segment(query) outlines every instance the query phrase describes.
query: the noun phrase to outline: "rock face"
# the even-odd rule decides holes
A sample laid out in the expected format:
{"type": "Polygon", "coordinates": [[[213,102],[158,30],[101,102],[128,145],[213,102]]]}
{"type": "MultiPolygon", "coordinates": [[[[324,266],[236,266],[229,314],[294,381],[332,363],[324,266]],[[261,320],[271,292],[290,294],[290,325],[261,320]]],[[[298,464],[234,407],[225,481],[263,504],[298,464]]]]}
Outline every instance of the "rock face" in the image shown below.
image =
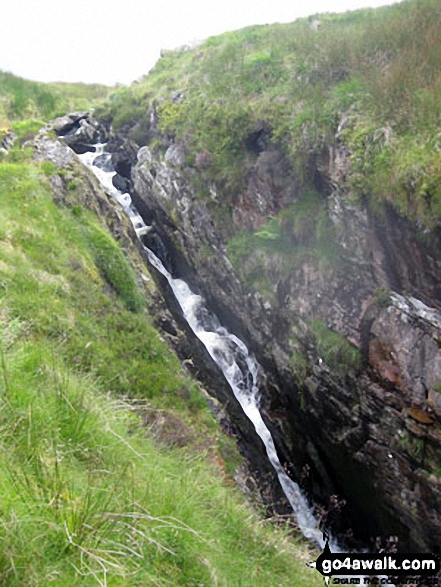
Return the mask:
{"type": "Polygon", "coordinates": [[[414,298],[404,298],[396,294],[392,298],[392,304],[378,313],[371,326],[368,347],[368,359],[370,364],[384,381],[390,383],[401,390],[406,398],[412,405],[424,408],[427,402],[435,413],[439,411],[437,399],[441,394],[437,392],[437,386],[440,382],[441,368],[441,353],[439,352],[441,340],[441,315],[414,298]],[[431,397],[429,401],[429,389],[431,397]]]}
{"type": "MultiPolygon", "coordinates": [[[[419,238],[417,229],[388,208],[380,218],[363,203],[353,204],[340,183],[347,172],[345,151],[334,152],[314,163],[312,175],[320,196],[316,215],[328,228],[330,254],[323,261],[295,253],[312,242],[308,221],[294,234],[288,263],[277,254],[251,248],[237,274],[228,258],[226,244],[234,229],[258,231],[269,217],[302,201],[301,186],[281,153],[256,138],[255,164],[248,177],[246,189],[236,195],[226,220],[218,215],[218,205],[223,196],[214,184],[208,186],[206,198],[198,196],[193,188],[194,176],[202,172],[209,154],[199,154],[192,169],[186,164],[185,149],[172,143],[162,157],[121,137],[111,137],[108,145],[113,154],[112,160],[146,223],[156,228],[144,237],[145,243],[161,257],[175,276],[185,278],[195,292],[201,293],[226,327],[245,341],[261,365],[261,410],[275,441],[281,462],[308,493],[324,506],[321,514],[334,532],[349,535],[351,530],[366,543],[378,536],[398,535],[403,548],[439,551],[441,531],[441,315],[441,267],[438,261],[440,236],[434,233],[431,240],[419,238]],[[336,495],[347,503],[338,517],[324,514],[330,497],[336,495]],[[242,278],[253,274],[267,279],[267,289],[252,290],[242,278]]],[[[210,378],[212,390],[229,411],[244,450],[258,475],[271,479],[267,487],[276,487],[273,473],[260,461],[265,460],[264,449],[223,383],[222,378],[181,320],[179,311],[166,284],[156,275],[174,317],[167,316],[162,326],[186,358],[193,357],[200,366],[198,376],[210,378]],[[175,337],[173,332],[184,332],[187,337],[175,337]]],[[[82,131],[94,124],[87,119],[82,131]]],[[[276,500],[273,492],[267,500],[276,500]]]]}
{"type": "MultiPolygon", "coordinates": [[[[155,224],[169,250],[174,273],[181,274],[203,293],[226,326],[243,338],[255,353],[265,372],[262,382],[262,407],[282,458],[296,479],[323,503],[332,493],[343,497],[348,503],[334,530],[344,533],[350,525],[365,541],[378,534],[398,534],[404,548],[438,549],[441,532],[441,472],[438,465],[441,452],[441,392],[440,316],[433,308],[441,308],[440,269],[437,259],[438,241],[428,244],[418,239],[415,228],[388,209],[381,221],[362,205],[350,204],[337,182],[345,171],[334,170],[336,155],[320,173],[327,216],[333,227],[339,261],[323,269],[305,259],[288,274],[255,252],[244,263],[262,267],[272,275],[273,296],[265,300],[260,294],[250,292],[237,277],[226,255],[227,228],[212,213],[217,196],[214,185],[209,199],[197,197],[191,187],[192,170],[186,168],[174,147],[164,159],[155,157],[146,146],[141,149],[131,176],[137,208],[155,224]],[[310,320],[321,322],[323,330],[335,336],[327,346],[309,324],[310,320]],[[343,338],[362,361],[338,358],[345,350],[343,338]],[[294,358],[302,356],[301,370],[294,358]]],[[[231,217],[237,228],[257,229],[267,217],[296,202],[298,195],[296,184],[280,153],[267,151],[259,153],[246,190],[237,196],[231,217]]]]}
{"type": "Polygon", "coordinates": [[[4,136],[0,138],[0,152],[7,153],[9,150],[13,145],[16,139],[16,135],[12,132],[7,132],[4,136]]]}

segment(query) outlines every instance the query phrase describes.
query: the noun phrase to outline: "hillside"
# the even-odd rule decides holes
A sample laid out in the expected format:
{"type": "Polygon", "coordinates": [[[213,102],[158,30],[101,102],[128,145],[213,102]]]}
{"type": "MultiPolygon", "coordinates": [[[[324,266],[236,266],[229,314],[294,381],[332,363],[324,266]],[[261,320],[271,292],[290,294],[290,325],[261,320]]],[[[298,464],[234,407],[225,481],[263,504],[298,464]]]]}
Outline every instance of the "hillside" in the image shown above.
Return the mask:
{"type": "Polygon", "coordinates": [[[380,208],[383,201],[391,202],[402,214],[430,228],[434,227],[441,213],[439,136],[440,86],[441,6],[436,0],[406,0],[394,6],[300,20],[293,23],[251,27],[209,39],[192,51],[166,51],[154,70],[139,83],[110,95],[110,110],[115,130],[122,129],[141,145],[152,140],[150,109],[155,108],[158,130],[185,145],[189,164],[203,169],[203,175],[221,187],[228,205],[234,204],[234,193],[243,186],[260,142],[280,147],[306,186],[311,185],[314,163],[331,146],[348,149],[346,182],[354,198],[369,197],[380,208]]]}
{"type": "Polygon", "coordinates": [[[0,147],[6,138],[6,143],[17,134],[22,142],[32,138],[38,130],[49,120],[73,110],[86,110],[104,100],[109,94],[113,88],[97,84],[91,85],[76,83],[69,84],[65,83],[50,84],[31,81],[14,75],[8,72],[0,71],[0,147]]]}
{"type": "Polygon", "coordinates": [[[14,75],[8,72],[0,71],[0,118],[4,121],[11,121],[32,118],[43,120],[49,120],[58,116],[64,115],[67,111],[88,109],[93,105],[106,98],[109,93],[113,88],[97,84],[67,83],[45,83],[31,81],[14,75]]]}

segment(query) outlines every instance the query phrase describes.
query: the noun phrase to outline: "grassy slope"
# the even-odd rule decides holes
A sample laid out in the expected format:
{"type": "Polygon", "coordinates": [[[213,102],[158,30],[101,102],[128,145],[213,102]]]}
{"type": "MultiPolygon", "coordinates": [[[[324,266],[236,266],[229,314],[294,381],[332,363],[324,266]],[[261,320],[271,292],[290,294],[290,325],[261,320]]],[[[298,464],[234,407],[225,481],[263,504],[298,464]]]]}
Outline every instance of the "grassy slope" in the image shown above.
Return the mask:
{"type": "MultiPolygon", "coordinates": [[[[74,204],[67,208],[54,204],[48,178],[55,170],[52,164],[32,162],[27,151],[16,148],[0,158],[0,392],[0,581],[4,586],[89,585],[223,585],[227,586],[282,585],[320,585],[319,575],[304,566],[307,551],[282,532],[263,525],[211,461],[224,441],[206,408],[195,383],[181,371],[179,362],[152,327],[134,274],[122,252],[92,212],[74,204]],[[189,434],[188,446],[162,448],[142,425],[138,414],[158,413],[189,434]],[[136,405],[127,398],[139,398],[136,405]]],[[[69,181],[70,201],[74,203],[78,182],[69,181]]]]}
{"type": "Polygon", "coordinates": [[[204,172],[222,187],[226,199],[230,201],[242,186],[247,170],[256,160],[247,145],[256,130],[265,129],[272,142],[283,149],[299,174],[305,174],[312,156],[319,154],[329,145],[347,145],[350,155],[349,189],[353,196],[367,196],[377,201],[390,201],[402,214],[431,228],[441,216],[441,157],[438,131],[441,112],[441,4],[436,0],[405,0],[395,6],[336,15],[322,15],[316,32],[305,18],[290,24],[251,27],[209,39],[191,52],[167,52],[150,74],[139,83],[112,94],[110,110],[116,127],[131,127],[132,136],[141,143],[148,137],[149,108],[156,103],[160,129],[169,137],[176,137],[187,145],[190,165],[196,153],[204,153],[210,163],[204,172]],[[179,89],[183,89],[183,103],[174,103],[170,97],[179,89]],[[334,137],[342,119],[346,124],[338,140],[334,137]]]}
{"type": "Polygon", "coordinates": [[[87,109],[107,97],[111,88],[99,84],[65,83],[49,84],[31,81],[14,75],[8,72],[0,71],[0,141],[9,130],[22,134],[24,125],[28,129],[30,138],[32,132],[43,126],[43,121],[64,115],[69,111],[87,109]]]}

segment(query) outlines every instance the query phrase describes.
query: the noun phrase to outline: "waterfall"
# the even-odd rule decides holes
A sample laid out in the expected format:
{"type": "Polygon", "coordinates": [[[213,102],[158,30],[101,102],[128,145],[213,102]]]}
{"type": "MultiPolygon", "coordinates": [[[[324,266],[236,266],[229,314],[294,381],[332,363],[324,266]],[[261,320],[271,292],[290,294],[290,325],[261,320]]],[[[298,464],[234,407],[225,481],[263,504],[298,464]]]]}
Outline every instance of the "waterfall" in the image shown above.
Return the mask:
{"type": "MultiPolygon", "coordinates": [[[[304,536],[321,548],[325,548],[325,540],[306,498],[298,485],[286,473],[278,457],[272,436],[263,420],[259,410],[258,374],[260,367],[243,342],[221,325],[217,317],[206,308],[202,296],[195,294],[184,280],[174,278],[159,259],[150,249],[143,245],[151,263],[167,280],[182,310],[184,317],[195,334],[204,345],[210,355],[222,371],[233,393],[246,415],[254,425],[256,432],[264,444],[269,461],[275,470],[282,488],[292,508],[295,521],[304,536]]],[[[109,195],[118,201],[129,217],[139,239],[153,228],[146,224],[132,202],[130,194],[120,192],[113,184],[112,179],[116,174],[111,163],[111,154],[104,151],[105,144],[95,144],[95,151],[78,155],[83,164],[91,169],[109,195]]],[[[342,553],[335,539],[331,538],[328,543],[333,553],[342,553]]],[[[388,587],[395,587],[384,574],[377,577],[388,587]]],[[[358,584],[364,584],[362,575],[358,584]]],[[[345,575],[334,575],[340,577],[345,575]]]]}
{"type": "MultiPolygon", "coordinates": [[[[173,277],[154,253],[144,246],[146,252],[151,263],[167,280],[182,310],[184,317],[195,334],[204,345],[212,358],[220,368],[244,412],[253,424],[258,435],[264,444],[269,461],[275,470],[283,490],[292,508],[296,523],[305,537],[323,548],[325,543],[322,533],[305,497],[300,488],[286,473],[278,457],[272,436],[263,420],[259,410],[259,402],[258,375],[260,367],[243,342],[224,328],[215,315],[207,309],[201,296],[193,293],[185,281],[173,277]]],[[[148,233],[152,227],[147,226],[132,202],[130,195],[126,193],[122,194],[112,183],[112,178],[116,174],[111,165],[111,155],[104,152],[105,144],[97,144],[95,153],[89,152],[79,155],[80,160],[96,175],[108,194],[119,202],[129,217],[139,238],[148,233]]]]}

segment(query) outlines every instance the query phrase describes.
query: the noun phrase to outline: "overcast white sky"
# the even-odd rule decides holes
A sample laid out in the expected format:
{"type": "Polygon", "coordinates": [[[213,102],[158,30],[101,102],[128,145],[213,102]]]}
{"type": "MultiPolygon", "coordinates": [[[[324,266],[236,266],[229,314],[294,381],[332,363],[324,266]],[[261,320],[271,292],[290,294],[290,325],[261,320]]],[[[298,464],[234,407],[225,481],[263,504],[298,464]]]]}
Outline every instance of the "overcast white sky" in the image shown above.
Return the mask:
{"type": "Polygon", "coordinates": [[[244,26],[277,22],[290,22],[300,17],[322,12],[341,12],[362,7],[374,7],[394,3],[399,0],[219,0],[215,2],[208,0],[0,0],[0,68],[30,79],[41,81],[69,81],[98,82],[107,84],[128,83],[148,72],[157,60],[161,48],[170,49],[244,26]]]}

